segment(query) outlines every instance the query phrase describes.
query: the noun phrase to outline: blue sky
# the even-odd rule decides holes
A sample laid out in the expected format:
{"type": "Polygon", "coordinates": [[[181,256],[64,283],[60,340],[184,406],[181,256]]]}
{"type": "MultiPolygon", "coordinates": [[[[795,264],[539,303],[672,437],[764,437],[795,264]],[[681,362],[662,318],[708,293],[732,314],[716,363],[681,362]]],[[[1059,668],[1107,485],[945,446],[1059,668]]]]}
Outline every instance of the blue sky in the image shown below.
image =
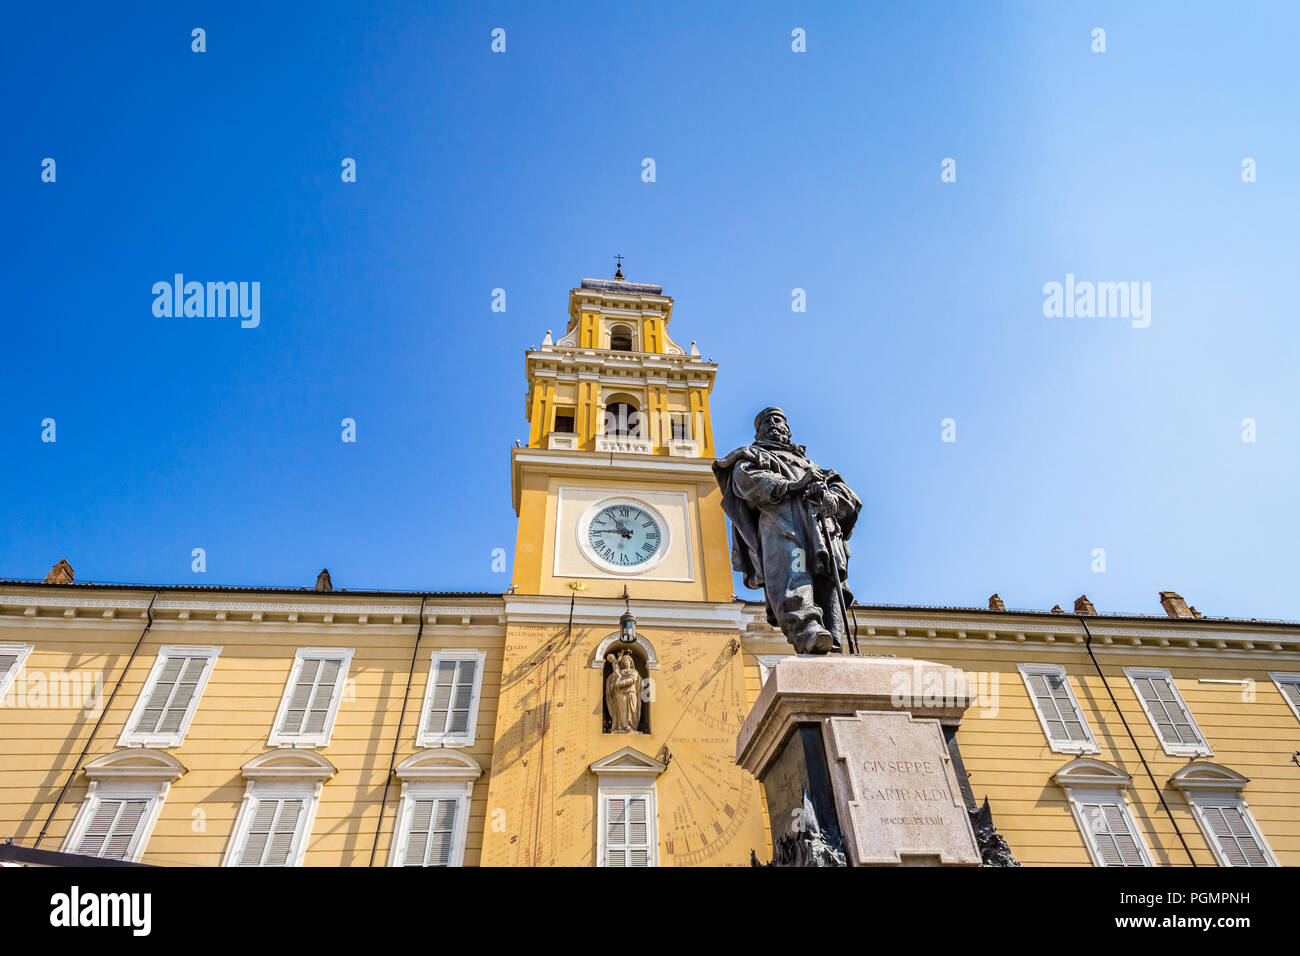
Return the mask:
{"type": "Polygon", "coordinates": [[[1086,592],[1101,611],[1159,612],[1156,591],[1175,588],[1207,615],[1300,619],[1297,265],[1300,6],[1164,4],[671,4],[156,4],[114,7],[54,4],[13,8],[0,44],[6,134],[0,142],[7,354],[0,383],[0,577],[38,577],[65,556],[81,580],[309,587],[322,565],[346,588],[505,590],[510,575],[491,572],[492,549],[514,550],[508,448],[525,433],[523,350],[564,325],[568,290],[583,276],[607,276],[619,252],[630,280],[661,283],[677,302],[671,332],[721,365],[712,404],[719,445],[742,444],[756,408],[781,403],[814,458],[844,474],[867,504],[854,539],[853,585],[864,602],[982,606],[994,590],[1012,607],[1047,608],[1086,592]],[[179,272],[196,280],[261,282],[261,325],[247,330],[231,319],[155,318],[151,286],[179,272]],[[1151,283],[1151,326],[1138,330],[1123,318],[1045,318],[1043,286],[1070,273],[1080,280],[1151,283]],[[357,183],[340,182],[342,158],[357,159],[357,183]],[[191,53],[191,28],[206,29],[207,53],[191,53]],[[342,418],[357,420],[357,443],[340,441],[342,418]],[[807,312],[791,312],[791,289],[806,289],[807,312]],[[193,547],[207,551],[207,573],[191,572],[193,547]],[[940,182],[941,161],[955,158],[957,182],[940,182]],[[494,27],[506,29],[506,53],[489,50],[494,27]],[[495,287],[507,289],[507,312],[490,311],[495,287]],[[793,28],[806,30],[807,53],[791,52],[793,28]],[[42,419],[55,418],[57,442],[41,442],[42,419]],[[44,157],[56,159],[56,182],[40,181],[44,157]],[[656,160],[656,182],[642,182],[642,158],[656,160]],[[1256,160],[1257,182],[1241,182],[1245,157],[1256,160]],[[957,441],[940,441],[943,419],[955,419],[957,441]],[[1105,548],[1106,572],[1093,572],[1093,548],[1105,548]],[[1096,27],[1106,30],[1106,52],[1091,50],[1096,27]]]}

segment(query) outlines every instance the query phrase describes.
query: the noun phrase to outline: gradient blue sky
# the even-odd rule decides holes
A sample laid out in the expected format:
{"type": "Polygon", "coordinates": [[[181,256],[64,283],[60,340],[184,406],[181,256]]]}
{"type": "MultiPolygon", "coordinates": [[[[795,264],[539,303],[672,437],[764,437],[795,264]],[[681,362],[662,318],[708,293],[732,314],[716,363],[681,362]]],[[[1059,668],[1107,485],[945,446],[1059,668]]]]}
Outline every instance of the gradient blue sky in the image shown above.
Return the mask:
{"type": "Polygon", "coordinates": [[[38,578],[65,556],[81,580],[309,587],[325,565],[340,588],[505,590],[511,576],[491,572],[492,548],[514,549],[508,450],[525,432],[523,350],[564,324],[568,291],[582,276],[608,276],[619,252],[630,280],[660,283],[676,303],[671,332],[721,365],[712,404],[719,446],[745,442],[754,410],[778,402],[816,459],[842,472],[867,503],[854,540],[853,584],[864,603],[981,605],[997,590],[1011,607],[1048,608],[1087,592],[1100,610],[1158,613],[1157,590],[1177,589],[1206,615],[1300,619],[1297,267],[1300,7],[1294,4],[743,4],[311,4],[26,5],[8,10],[2,50],[5,359],[0,383],[0,577],[38,578]],[[235,319],[155,319],[151,284],[179,272],[192,279],[262,282],[261,327],[245,331],[235,319]],[[1070,272],[1082,279],[1151,282],[1153,322],[1044,318],[1042,286],[1070,272]],[[357,158],[358,183],[340,182],[341,158],[357,158]],[[507,29],[507,54],[490,53],[490,30],[507,29]],[[957,159],[957,184],[939,182],[944,157],[957,159]],[[343,417],[357,420],[357,444],[339,441],[343,417]],[[790,52],[792,28],[806,29],[808,53],[790,52]],[[1258,183],[1241,183],[1242,158],[1257,160],[1258,183]],[[791,313],[792,288],[807,289],[807,313],[791,313]],[[207,29],[207,53],[190,52],[194,26],[207,29]],[[490,311],[492,288],[507,289],[507,313],[490,311]],[[57,183],[39,181],[45,156],[57,159],[57,183]],[[207,573],[191,573],[192,548],[206,548],[207,573]],[[957,420],[957,443],[939,441],[943,418],[957,420]],[[57,420],[57,443],[40,442],[43,418],[57,420]],[[1107,52],[1090,51],[1092,28],[1107,30],[1107,52]],[[1242,443],[1242,418],[1257,420],[1258,441],[1242,443]],[[657,160],[657,183],[640,180],[645,156],[657,160]],[[1106,573],[1090,570],[1095,547],[1106,549],[1106,573]],[[766,378],[770,360],[785,364],[780,384],[766,378]]]}

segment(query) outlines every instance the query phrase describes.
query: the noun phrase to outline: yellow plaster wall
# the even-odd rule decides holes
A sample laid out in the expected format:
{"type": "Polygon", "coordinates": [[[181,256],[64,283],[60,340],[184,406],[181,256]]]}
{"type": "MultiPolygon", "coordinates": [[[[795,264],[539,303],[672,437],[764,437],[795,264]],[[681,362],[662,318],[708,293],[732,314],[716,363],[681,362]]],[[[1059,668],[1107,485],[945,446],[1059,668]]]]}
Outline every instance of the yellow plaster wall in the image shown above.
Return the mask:
{"type": "Polygon", "coordinates": [[[735,736],[747,711],[742,653],[730,651],[732,634],[695,630],[640,629],[656,650],[661,668],[649,672],[653,681],[652,734],[603,734],[601,725],[602,669],[590,667],[596,647],[610,631],[576,626],[571,636],[561,622],[554,626],[512,626],[507,633],[500,699],[501,720],[493,760],[487,803],[489,818],[500,812],[503,828],[485,833],[482,859],[486,866],[593,865],[596,851],[597,777],[588,769],[593,762],[629,745],[654,758],[666,743],[673,756],[666,771],[657,778],[659,865],[748,865],[751,848],[763,853],[767,838],[758,784],[734,764],[735,736]]]}
{"type": "MultiPolygon", "coordinates": [[[[339,771],[325,783],[303,865],[367,865],[417,629],[413,623],[393,627],[313,628],[296,625],[249,630],[153,625],[90,749],[86,762],[118,749],[116,743],[162,645],[214,645],[223,647],[183,743],[169,750],[189,771],[171,787],[142,861],[162,865],[220,865],[247,785],[239,767],[270,748],[267,741],[298,647],[354,648],[345,695],[328,746],[318,749],[339,771]]],[[[80,710],[5,705],[0,712],[0,833],[28,846],[34,841],[95,723],[80,710]]],[[[24,674],[103,671],[105,702],[124,667],[144,622],[111,627],[27,628],[0,627],[0,640],[35,644],[24,674]]],[[[474,646],[487,652],[475,745],[464,749],[486,770],[491,762],[503,637],[433,635],[427,625],[414,675],[397,761],[416,753],[415,737],[433,649],[474,646]]],[[[40,848],[58,851],[87,792],[88,779],[78,772],[40,848]]],[[[486,780],[479,781],[471,803],[465,864],[477,864],[483,826],[486,780]]],[[[396,779],[390,789],[375,864],[386,865],[400,787],[396,779]]],[[[17,683],[5,697],[9,705],[24,703],[17,683]]]]}

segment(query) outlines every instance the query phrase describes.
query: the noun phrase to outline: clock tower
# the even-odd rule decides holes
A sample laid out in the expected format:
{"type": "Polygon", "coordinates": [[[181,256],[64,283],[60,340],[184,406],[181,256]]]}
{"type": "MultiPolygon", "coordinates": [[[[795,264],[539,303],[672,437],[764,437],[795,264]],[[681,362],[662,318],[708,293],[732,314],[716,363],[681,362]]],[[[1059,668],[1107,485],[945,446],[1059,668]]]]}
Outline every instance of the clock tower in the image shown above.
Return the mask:
{"type": "Polygon", "coordinates": [[[569,293],[567,327],[557,340],[549,330],[541,346],[526,353],[528,446],[512,450],[512,499],[519,518],[513,580],[517,594],[568,595],[570,582],[582,581],[588,597],[617,597],[626,589],[633,599],[730,602],[733,588],[721,497],[711,469],[714,447],[709,402],[717,365],[702,358],[694,343],[683,349],[668,334],[674,301],[658,285],[626,281],[620,268],[612,280],[584,279],[569,293]]]}
{"type": "Polygon", "coordinates": [[[584,279],[569,292],[566,329],[525,354],[529,441],[512,450],[512,494],[519,521],[512,589],[504,598],[505,623],[481,858],[483,865],[748,865],[750,848],[768,845],[756,781],[734,763],[734,741],[758,684],[758,668],[742,654],[743,604],[735,599],[725,519],[712,464],[715,452],[709,401],[717,367],[669,336],[673,303],[660,286],[627,281],[620,268],[612,279],[584,279]],[[635,628],[624,628],[625,609],[635,615],[635,628]]]}

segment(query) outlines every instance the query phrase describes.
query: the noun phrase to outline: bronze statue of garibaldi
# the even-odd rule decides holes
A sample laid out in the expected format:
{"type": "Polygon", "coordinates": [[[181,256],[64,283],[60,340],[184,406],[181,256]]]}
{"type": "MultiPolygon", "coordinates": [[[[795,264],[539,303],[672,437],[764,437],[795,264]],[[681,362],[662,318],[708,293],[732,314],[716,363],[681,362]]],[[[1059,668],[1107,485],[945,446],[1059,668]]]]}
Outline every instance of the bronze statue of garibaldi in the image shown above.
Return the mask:
{"type": "Polygon", "coordinates": [[[732,522],[732,565],[742,574],[745,586],[765,591],[768,622],[781,629],[798,654],[823,654],[840,651],[847,633],[845,610],[854,600],[847,583],[848,542],[863,506],[860,500],[836,472],[822,469],[807,457],[805,447],[794,444],[783,410],[769,406],[755,416],[755,440],[714,462],[713,469],[722,492],[723,509],[732,522]]]}

